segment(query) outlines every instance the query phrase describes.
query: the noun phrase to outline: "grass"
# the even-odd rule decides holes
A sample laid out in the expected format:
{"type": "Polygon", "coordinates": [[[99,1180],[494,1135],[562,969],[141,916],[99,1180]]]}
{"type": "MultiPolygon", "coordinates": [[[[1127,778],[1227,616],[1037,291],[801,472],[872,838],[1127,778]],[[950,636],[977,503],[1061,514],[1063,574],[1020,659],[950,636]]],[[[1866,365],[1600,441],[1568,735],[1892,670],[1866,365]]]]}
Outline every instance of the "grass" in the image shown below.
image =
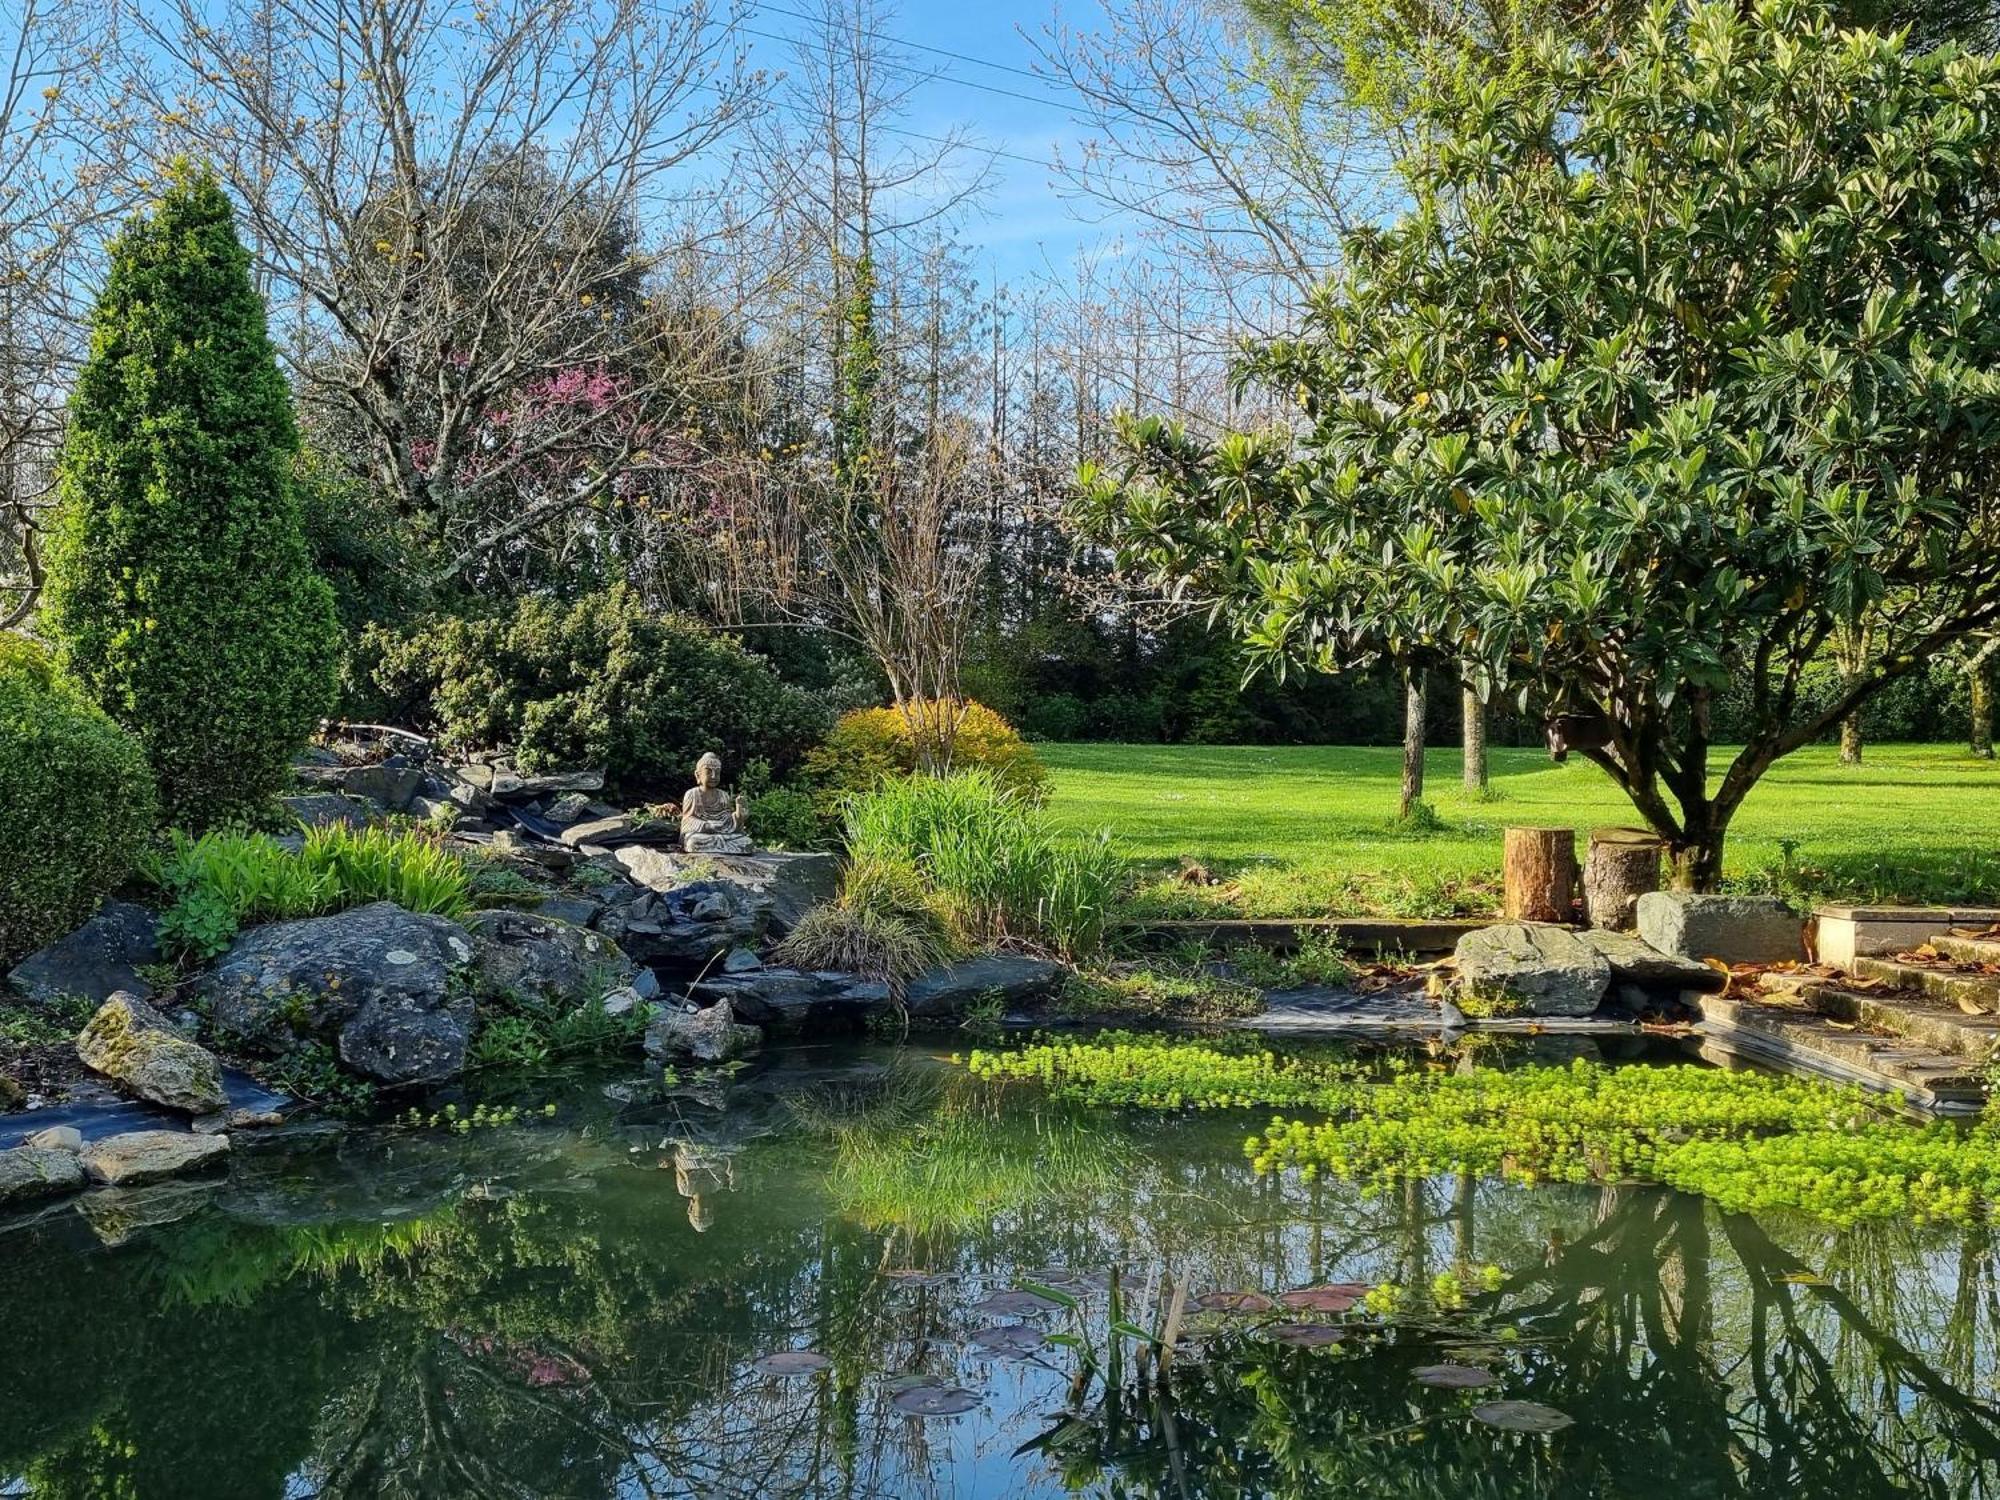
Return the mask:
{"type": "MultiPolygon", "coordinates": [[[[1394,818],[1401,752],[1395,748],[1048,744],[1039,748],[1055,773],[1048,809],[1053,820],[1080,830],[1111,826],[1125,852],[1147,868],[1130,906],[1140,916],[1480,915],[1497,907],[1502,828],[1510,824],[1572,826],[1579,830],[1579,855],[1589,828],[1640,821],[1621,791],[1580,757],[1555,766],[1541,750],[1494,749],[1489,799],[1462,791],[1456,750],[1437,749],[1427,757],[1427,793],[1438,820],[1428,831],[1398,828],[1394,818]],[[1184,885],[1173,872],[1184,858],[1201,863],[1220,883],[1184,885]]],[[[2000,904],[2000,764],[1974,760],[1954,746],[1870,745],[1861,767],[1841,766],[1834,747],[1811,747],[1779,762],[1738,812],[1726,853],[1730,883],[1810,898],[2000,904]]]]}

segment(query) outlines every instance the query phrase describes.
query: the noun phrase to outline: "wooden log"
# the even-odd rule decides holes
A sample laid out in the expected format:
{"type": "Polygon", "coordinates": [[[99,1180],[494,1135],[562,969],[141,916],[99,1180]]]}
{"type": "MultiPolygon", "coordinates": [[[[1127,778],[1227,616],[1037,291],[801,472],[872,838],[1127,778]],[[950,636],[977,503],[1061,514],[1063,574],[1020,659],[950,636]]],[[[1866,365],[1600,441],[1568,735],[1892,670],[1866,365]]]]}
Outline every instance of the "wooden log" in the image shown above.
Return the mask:
{"type": "Polygon", "coordinates": [[[1584,901],[1589,924],[1596,928],[1630,932],[1636,924],[1636,903],[1642,894],[1660,889],[1664,845],[1659,836],[1647,829],[1613,827],[1596,829],[1591,832],[1582,880],[1584,901]]]}
{"type": "Polygon", "coordinates": [[[1571,922],[1579,876],[1573,828],[1507,827],[1504,837],[1504,915],[1510,920],[1553,922],[1571,922]]]}

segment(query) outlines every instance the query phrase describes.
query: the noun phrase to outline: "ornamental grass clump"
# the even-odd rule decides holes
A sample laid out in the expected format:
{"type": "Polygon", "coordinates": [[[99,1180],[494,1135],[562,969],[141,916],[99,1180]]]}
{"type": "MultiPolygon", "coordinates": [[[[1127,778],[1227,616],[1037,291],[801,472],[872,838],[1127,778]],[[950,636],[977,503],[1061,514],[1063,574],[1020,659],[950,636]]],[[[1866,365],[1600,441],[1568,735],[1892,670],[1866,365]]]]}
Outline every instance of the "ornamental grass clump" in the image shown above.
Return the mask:
{"type": "Polygon", "coordinates": [[[986,946],[1009,940],[1045,949],[1073,962],[1094,953],[1102,944],[1113,904],[1124,883],[1126,863],[1104,834],[1083,839],[1056,831],[1037,806],[999,784],[989,772],[977,770],[942,777],[916,776],[885,782],[874,791],[851,799],[847,809],[847,842],[855,865],[898,866],[911,871],[931,894],[957,940],[968,946],[986,946]]]}

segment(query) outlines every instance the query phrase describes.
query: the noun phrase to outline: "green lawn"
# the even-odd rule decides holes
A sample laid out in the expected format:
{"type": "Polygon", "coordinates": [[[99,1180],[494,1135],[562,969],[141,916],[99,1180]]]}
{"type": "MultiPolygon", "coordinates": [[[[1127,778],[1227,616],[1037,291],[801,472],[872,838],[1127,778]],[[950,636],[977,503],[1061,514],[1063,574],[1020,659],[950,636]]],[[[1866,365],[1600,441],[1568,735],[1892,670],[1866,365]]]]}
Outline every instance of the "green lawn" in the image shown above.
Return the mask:
{"type": "MultiPolygon", "coordinates": [[[[1064,822],[1080,828],[1109,827],[1131,856],[1152,868],[1134,903],[1142,915],[1196,915],[1227,908],[1250,915],[1479,913],[1496,905],[1502,827],[1511,822],[1578,828],[1639,822],[1624,796],[1597,768],[1577,757],[1559,767],[1538,750],[1494,750],[1491,801],[1478,801],[1461,792],[1457,752],[1434,749],[1428,758],[1429,798],[1445,826],[1429,835],[1401,832],[1393,824],[1401,756],[1396,748],[1048,744],[1038,747],[1055,773],[1051,807],[1064,822]],[[1184,856],[1197,860],[1226,883],[1192,888],[1170,876],[1184,856]]],[[[1813,747],[1784,760],[1751,795],[1732,828],[1726,859],[1730,883],[1803,897],[2000,903],[2000,767],[1948,746],[1870,745],[1862,767],[1842,767],[1832,747],[1813,747]],[[1797,845],[1788,869],[1780,840],[1797,845]]]]}

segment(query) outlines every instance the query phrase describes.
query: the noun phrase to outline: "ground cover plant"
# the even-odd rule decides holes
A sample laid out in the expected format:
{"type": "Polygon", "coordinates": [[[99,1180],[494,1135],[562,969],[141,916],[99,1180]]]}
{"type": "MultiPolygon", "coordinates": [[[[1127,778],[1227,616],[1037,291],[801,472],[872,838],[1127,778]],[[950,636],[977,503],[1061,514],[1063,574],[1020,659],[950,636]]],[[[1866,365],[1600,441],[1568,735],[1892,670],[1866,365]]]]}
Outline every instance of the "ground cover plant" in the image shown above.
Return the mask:
{"type": "Polygon", "coordinates": [[[1039,1042],[1012,1052],[973,1051],[966,1064],[976,1077],[1036,1082],[1061,1099],[1096,1106],[1173,1110],[1275,1106],[1313,1117],[1274,1117],[1245,1143],[1254,1171],[1332,1175],[1380,1187],[1446,1173],[1488,1174],[1526,1183],[1651,1181],[1709,1198],[1731,1211],[1794,1210],[1842,1226],[1869,1220],[1962,1221],[1985,1219],[2000,1202],[2000,1122],[1907,1124],[1857,1089],[1815,1080],[1687,1065],[1609,1067],[1580,1060],[1570,1065],[1453,1070],[1406,1068],[1384,1075],[1345,1064],[1192,1040],[1109,1032],[1087,1041],[1039,1042]]]}
{"type": "MultiPolygon", "coordinates": [[[[1129,910],[1143,916],[1376,914],[1434,916],[1489,913],[1498,906],[1502,828],[1511,823],[1576,827],[1581,848],[1590,827],[1631,823],[1623,792],[1586,761],[1554,765],[1542,749],[1492,750],[1492,803],[1459,792],[1455,751],[1430,752],[1439,827],[1414,835],[1391,823],[1400,751],[1366,747],[1090,745],[1041,746],[1054,772],[1048,813],[1069,828],[1114,826],[1123,849],[1144,868],[1129,910]],[[1189,884],[1179,874],[1184,858],[1202,865],[1216,884],[1189,884]]],[[[1945,746],[1870,746],[1861,766],[1842,765],[1830,745],[1810,747],[1778,763],[1748,799],[1732,824],[1727,884],[1809,899],[2000,904],[2000,766],[1945,746]]]]}
{"type": "Polygon", "coordinates": [[[296,853],[268,835],[215,831],[194,839],[174,830],[166,847],[144,863],[144,875],[170,899],[159,926],[161,944],[170,951],[205,959],[223,951],[243,924],[315,916],[384,900],[412,911],[458,917],[472,906],[471,873],[464,860],[427,835],[378,827],[356,830],[337,825],[309,831],[296,853]]]}

